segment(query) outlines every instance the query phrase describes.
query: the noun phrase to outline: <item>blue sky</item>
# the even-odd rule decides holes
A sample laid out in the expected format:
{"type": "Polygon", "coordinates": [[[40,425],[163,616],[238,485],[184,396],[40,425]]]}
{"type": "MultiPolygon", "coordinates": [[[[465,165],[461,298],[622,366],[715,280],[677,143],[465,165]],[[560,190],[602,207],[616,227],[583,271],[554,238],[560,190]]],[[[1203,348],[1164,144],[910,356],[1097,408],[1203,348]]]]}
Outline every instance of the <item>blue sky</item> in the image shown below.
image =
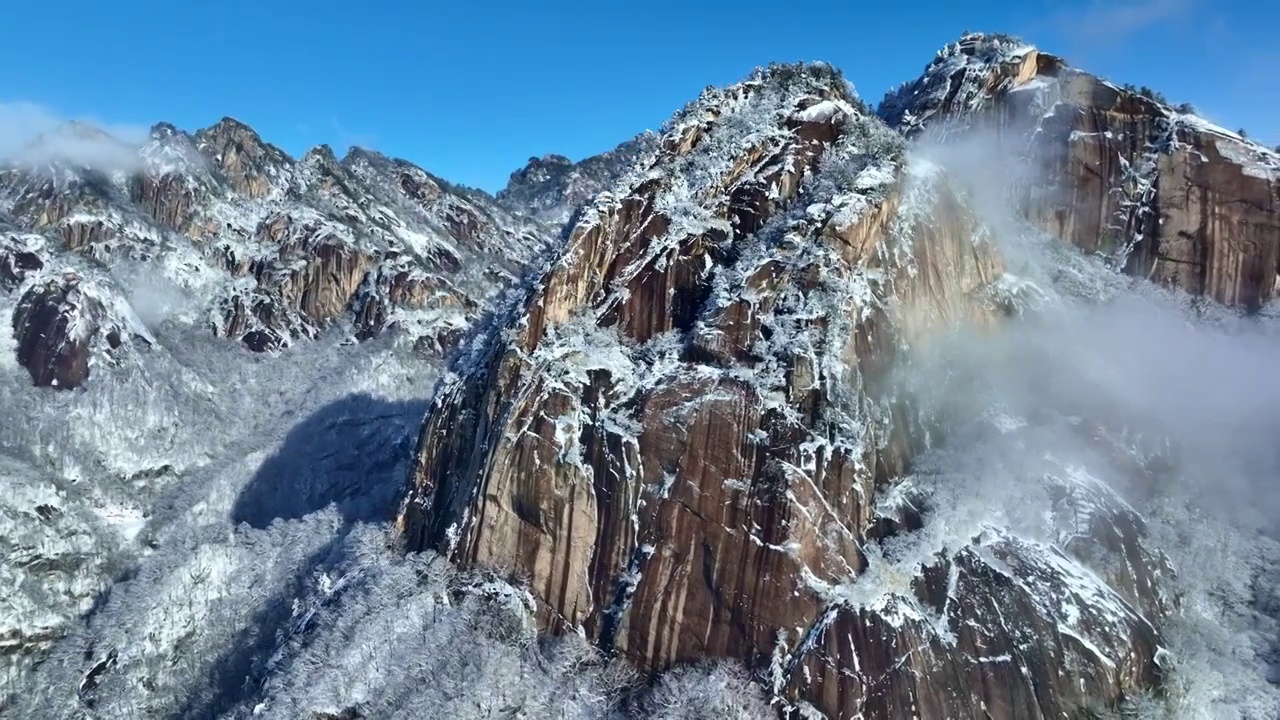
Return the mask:
{"type": "Polygon", "coordinates": [[[526,2],[367,0],[362,4],[332,0],[223,0],[216,2],[63,0],[6,4],[0,36],[0,136],[32,125],[30,117],[86,118],[125,129],[165,120],[189,130],[235,115],[296,156],[314,144],[329,143],[340,153],[355,143],[407,158],[450,180],[496,191],[530,156],[556,152],[576,159],[602,151],[662,121],[707,85],[733,82],[767,61],[825,60],[842,68],[867,100],[876,103],[888,88],[918,75],[937,49],[967,29],[1013,32],[1079,66],[1120,82],[1151,85],[1175,101],[1192,101],[1212,120],[1274,145],[1280,142],[1280,3],[1249,0],[1078,0],[869,2],[809,0],[805,3],[647,0],[641,4],[595,0],[526,2]]]}

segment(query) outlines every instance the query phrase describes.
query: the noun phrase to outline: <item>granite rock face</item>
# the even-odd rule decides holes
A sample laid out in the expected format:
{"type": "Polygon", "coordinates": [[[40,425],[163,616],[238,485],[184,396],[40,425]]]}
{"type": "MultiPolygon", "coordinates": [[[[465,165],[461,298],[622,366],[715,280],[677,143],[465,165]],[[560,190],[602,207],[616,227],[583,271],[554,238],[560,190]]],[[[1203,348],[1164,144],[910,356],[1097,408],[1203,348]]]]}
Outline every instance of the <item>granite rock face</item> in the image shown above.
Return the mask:
{"type": "Polygon", "coordinates": [[[128,345],[150,345],[151,337],[125,304],[107,290],[73,273],[67,273],[62,276],[30,285],[18,300],[12,320],[18,362],[29,371],[34,385],[66,390],[76,388],[88,379],[93,366],[101,361],[111,362],[128,345]]]}
{"type": "MultiPolygon", "coordinates": [[[[434,548],[465,566],[491,566],[527,580],[544,630],[578,632],[650,673],[708,657],[733,658],[752,668],[788,714],[816,708],[831,718],[898,717],[908,709],[922,717],[1054,717],[1158,684],[1157,628],[1123,593],[1142,585],[1113,586],[1068,552],[994,529],[953,538],[915,563],[888,565],[879,543],[921,530],[922,516],[892,502],[921,429],[889,380],[891,368],[952,327],[996,330],[1007,314],[1001,257],[960,193],[938,166],[907,160],[902,139],[867,113],[839,74],[822,65],[771,67],[730,88],[709,90],[678,114],[627,175],[585,210],[547,272],[462,359],[435,399],[422,430],[396,531],[410,550],[434,548]]],[[[1137,530],[1118,539],[1119,550],[1155,564],[1137,530]]],[[[1121,522],[1099,511],[1100,529],[1121,522]]]]}
{"type": "Polygon", "coordinates": [[[1065,61],[1007,36],[970,34],[940,51],[921,77],[887,96],[879,107],[882,117],[911,136],[932,135],[951,138],[972,131],[996,136],[1004,150],[1024,154],[1033,177],[1021,202],[1024,214],[1043,229],[1090,253],[1103,253],[1126,272],[1252,311],[1276,295],[1280,260],[1280,154],[1157,100],[1068,66],[1065,61]]]}

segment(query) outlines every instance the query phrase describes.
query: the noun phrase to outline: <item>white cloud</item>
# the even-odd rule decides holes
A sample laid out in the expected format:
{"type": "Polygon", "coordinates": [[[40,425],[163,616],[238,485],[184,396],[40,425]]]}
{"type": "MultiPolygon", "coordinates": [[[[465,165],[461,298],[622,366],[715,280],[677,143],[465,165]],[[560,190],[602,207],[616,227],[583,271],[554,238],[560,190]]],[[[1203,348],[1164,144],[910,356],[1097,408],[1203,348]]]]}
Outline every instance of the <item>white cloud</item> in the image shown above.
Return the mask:
{"type": "Polygon", "coordinates": [[[137,163],[136,148],[147,136],[148,129],[138,126],[103,123],[90,119],[72,120],[44,106],[26,101],[0,101],[0,160],[37,164],[58,160],[106,170],[126,169],[137,163]]]}
{"type": "Polygon", "coordinates": [[[1128,34],[1184,16],[1191,9],[1191,0],[1138,0],[1134,2],[1114,2],[1094,5],[1086,11],[1084,18],[1102,30],[1117,34],[1128,34]]]}
{"type": "Polygon", "coordinates": [[[1194,0],[1113,0],[1105,2],[1094,1],[1082,8],[1064,9],[1058,13],[1057,24],[1065,34],[1073,36],[1082,41],[1111,42],[1130,37],[1157,26],[1174,22],[1189,17],[1193,8],[1194,0]]]}
{"type": "Polygon", "coordinates": [[[331,123],[340,143],[349,147],[360,147],[366,149],[371,149],[377,146],[377,138],[373,136],[351,131],[344,126],[335,118],[331,118],[331,123]]]}

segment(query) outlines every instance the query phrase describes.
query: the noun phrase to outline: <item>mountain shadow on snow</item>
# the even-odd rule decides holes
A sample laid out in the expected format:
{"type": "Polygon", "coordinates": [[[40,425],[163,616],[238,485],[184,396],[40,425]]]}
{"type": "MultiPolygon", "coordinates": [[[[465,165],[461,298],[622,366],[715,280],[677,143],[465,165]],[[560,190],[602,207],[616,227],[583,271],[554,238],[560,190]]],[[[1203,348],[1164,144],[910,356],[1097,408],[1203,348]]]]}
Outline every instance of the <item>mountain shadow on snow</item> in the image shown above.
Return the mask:
{"type": "Polygon", "coordinates": [[[278,519],[299,519],[333,504],[347,523],[389,520],[393,515],[406,474],[415,434],[427,409],[426,401],[385,401],[366,394],[355,394],[328,404],[300,422],[288,434],[278,451],[265,461],[237,497],[231,512],[233,521],[261,529],[278,519]]]}

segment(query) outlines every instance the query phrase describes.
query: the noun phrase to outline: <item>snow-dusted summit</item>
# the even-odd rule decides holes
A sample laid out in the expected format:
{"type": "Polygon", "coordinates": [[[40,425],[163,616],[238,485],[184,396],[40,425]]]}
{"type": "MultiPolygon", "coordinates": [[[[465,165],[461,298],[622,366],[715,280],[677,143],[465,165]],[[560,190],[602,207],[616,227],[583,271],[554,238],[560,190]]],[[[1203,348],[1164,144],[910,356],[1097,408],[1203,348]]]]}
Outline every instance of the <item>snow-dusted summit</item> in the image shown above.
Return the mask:
{"type": "Polygon", "coordinates": [[[558,228],[569,222],[575,211],[601,192],[610,188],[655,141],[657,137],[651,133],[644,133],[611,150],[575,163],[565,156],[553,154],[530,158],[526,166],[511,174],[507,186],[495,196],[499,203],[514,212],[528,215],[549,223],[558,228]]]}
{"type": "Polygon", "coordinates": [[[878,111],[892,125],[926,143],[948,142],[976,172],[985,164],[989,174],[1016,174],[1020,191],[1015,199],[1023,215],[1047,232],[1107,261],[1124,272],[1255,312],[1280,292],[1280,153],[1195,116],[1187,105],[1172,106],[1154,91],[1116,84],[1070,66],[1066,61],[1010,36],[972,33],[941,49],[919,78],[886,95],[878,111]]]}

